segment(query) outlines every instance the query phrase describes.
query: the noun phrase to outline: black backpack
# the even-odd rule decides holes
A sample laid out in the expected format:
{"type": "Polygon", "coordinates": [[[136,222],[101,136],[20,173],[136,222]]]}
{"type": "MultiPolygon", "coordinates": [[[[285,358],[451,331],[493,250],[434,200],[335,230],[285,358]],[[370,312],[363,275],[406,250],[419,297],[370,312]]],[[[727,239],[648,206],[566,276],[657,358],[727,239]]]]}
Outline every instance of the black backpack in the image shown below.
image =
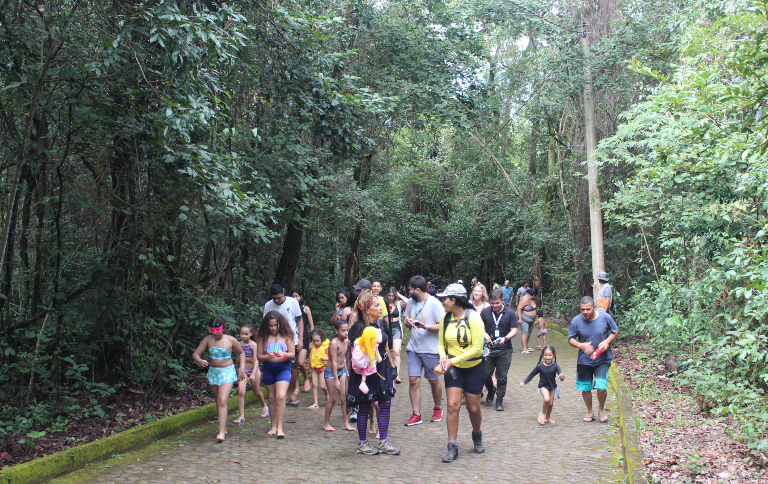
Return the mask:
{"type": "MultiPolygon", "coordinates": [[[[447,350],[448,346],[446,342],[446,336],[447,327],[451,319],[452,313],[446,313],[443,319],[443,345],[445,349],[446,354],[449,358],[453,358],[453,355],[450,355],[447,350]]],[[[471,308],[465,310],[464,316],[460,321],[466,321],[468,327],[468,321],[469,315],[475,310],[471,308]]],[[[482,356],[479,356],[466,361],[474,361],[482,359],[482,356]]]]}

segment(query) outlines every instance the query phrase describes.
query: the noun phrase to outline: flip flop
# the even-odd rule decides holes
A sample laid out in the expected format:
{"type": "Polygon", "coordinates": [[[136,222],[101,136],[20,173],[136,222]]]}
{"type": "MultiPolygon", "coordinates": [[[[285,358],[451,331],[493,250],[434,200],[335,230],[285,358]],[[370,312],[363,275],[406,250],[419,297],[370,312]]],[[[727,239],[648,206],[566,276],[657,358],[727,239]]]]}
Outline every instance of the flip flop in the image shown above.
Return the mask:
{"type": "Polygon", "coordinates": [[[606,415],[604,421],[603,419],[599,419],[599,422],[603,424],[606,424],[608,422],[609,418],[607,414],[606,415]]]}
{"type": "Polygon", "coordinates": [[[334,429],[327,429],[323,428],[323,430],[325,430],[327,432],[333,432],[336,430],[334,429]]]}
{"type": "Polygon", "coordinates": [[[304,390],[305,392],[309,392],[310,390],[311,389],[309,380],[305,380],[304,386],[304,390]]]}
{"type": "Polygon", "coordinates": [[[285,434],[277,434],[276,436],[278,439],[282,439],[285,438],[285,434]]]}
{"type": "Polygon", "coordinates": [[[261,413],[261,417],[264,418],[269,417],[269,410],[268,408],[264,408],[261,413]]]}
{"type": "Polygon", "coordinates": [[[593,415],[592,417],[586,416],[588,417],[584,417],[583,420],[585,422],[592,422],[596,420],[596,419],[593,415]]]}
{"type": "Polygon", "coordinates": [[[313,404],[309,406],[308,409],[318,409],[319,407],[319,405],[315,404],[313,404]]]}
{"type": "Polygon", "coordinates": [[[289,401],[287,404],[291,406],[296,407],[300,405],[300,402],[297,400],[291,400],[293,401],[289,401]]]}
{"type": "Polygon", "coordinates": [[[242,424],[246,422],[247,421],[243,418],[239,418],[233,421],[235,422],[233,423],[238,424],[242,424]]]}

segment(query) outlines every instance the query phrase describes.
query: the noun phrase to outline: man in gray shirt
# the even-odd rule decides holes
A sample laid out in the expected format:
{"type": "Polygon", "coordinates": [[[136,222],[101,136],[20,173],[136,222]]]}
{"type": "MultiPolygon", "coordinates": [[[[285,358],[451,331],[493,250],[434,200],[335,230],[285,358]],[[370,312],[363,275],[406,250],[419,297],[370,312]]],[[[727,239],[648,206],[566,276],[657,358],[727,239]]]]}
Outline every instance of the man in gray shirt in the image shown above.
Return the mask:
{"type": "MultiPolygon", "coordinates": [[[[530,286],[530,285],[529,281],[525,280],[524,280],[521,287],[517,290],[516,300],[515,305],[513,309],[515,309],[519,303],[520,298],[521,298],[527,294],[527,291],[530,286]]],[[[511,304],[510,307],[512,307],[511,304]]]]}
{"type": "Polygon", "coordinates": [[[408,364],[409,382],[410,386],[409,390],[413,411],[412,417],[406,422],[405,426],[417,425],[422,423],[420,412],[421,397],[420,384],[422,370],[431,387],[434,404],[431,422],[438,422],[442,420],[442,410],[440,406],[442,394],[442,387],[439,379],[433,370],[440,362],[438,350],[438,331],[444,315],[444,308],[438,299],[428,294],[427,283],[424,277],[416,275],[409,280],[409,291],[411,296],[403,312],[405,326],[411,329],[410,339],[406,348],[408,364]]]}
{"type": "Polygon", "coordinates": [[[597,310],[600,312],[609,312],[612,305],[612,289],[609,283],[608,274],[602,271],[598,273],[598,282],[595,287],[598,289],[597,296],[597,310]]]}

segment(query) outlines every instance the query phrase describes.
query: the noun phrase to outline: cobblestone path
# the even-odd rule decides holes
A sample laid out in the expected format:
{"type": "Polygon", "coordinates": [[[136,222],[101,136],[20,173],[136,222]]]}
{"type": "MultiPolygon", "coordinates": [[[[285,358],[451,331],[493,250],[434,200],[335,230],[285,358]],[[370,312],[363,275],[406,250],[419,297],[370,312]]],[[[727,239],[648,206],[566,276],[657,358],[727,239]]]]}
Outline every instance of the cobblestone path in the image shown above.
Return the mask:
{"type": "Polygon", "coordinates": [[[340,410],[335,409],[331,423],[338,430],[330,433],[322,430],[324,409],[308,410],[312,394],[300,393],[301,406],[286,410],[286,438],[281,441],[266,435],[270,419],[259,419],[260,406],[246,408],[247,423],[240,425],[228,424],[229,436],[224,444],[215,443],[216,423],[208,422],[157,442],[143,449],[96,463],[83,470],[53,481],[57,483],[188,483],[216,482],[225,483],[291,483],[295,482],[332,483],[386,482],[395,483],[460,483],[473,482],[496,483],[612,483],[620,449],[617,433],[614,397],[609,394],[608,408],[610,417],[608,425],[582,422],[585,410],[580,393],[575,390],[576,350],[568,345],[565,337],[551,330],[547,341],[556,347],[560,364],[567,377],[560,385],[561,399],[555,401],[552,417],[557,424],[540,426],[536,420],[542,402],[536,388],[537,378],[522,389],[518,385],[537,363],[538,353],[520,354],[520,336],[514,340],[515,350],[510,371],[504,413],[483,404],[483,431],[486,454],[471,454],[471,428],[466,410],[461,409],[459,437],[460,458],[450,465],[440,462],[448,441],[445,421],[430,424],[432,401],[426,380],[422,382],[422,412],[424,424],[408,428],[403,426],[411,413],[407,382],[397,386],[398,394],[393,401],[389,438],[391,442],[402,450],[401,456],[364,456],[356,454],[357,433],[342,430],[340,410]]]}

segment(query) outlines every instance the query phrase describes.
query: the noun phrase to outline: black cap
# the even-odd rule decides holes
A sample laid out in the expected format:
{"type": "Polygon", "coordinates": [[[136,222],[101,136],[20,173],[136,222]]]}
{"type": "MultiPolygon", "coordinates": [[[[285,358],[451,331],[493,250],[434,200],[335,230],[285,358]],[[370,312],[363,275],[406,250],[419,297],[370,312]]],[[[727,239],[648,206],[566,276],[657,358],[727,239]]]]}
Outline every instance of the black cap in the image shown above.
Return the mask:
{"type": "Polygon", "coordinates": [[[370,281],[366,279],[360,279],[357,284],[353,286],[353,289],[357,290],[366,289],[372,289],[372,285],[370,281]]]}

